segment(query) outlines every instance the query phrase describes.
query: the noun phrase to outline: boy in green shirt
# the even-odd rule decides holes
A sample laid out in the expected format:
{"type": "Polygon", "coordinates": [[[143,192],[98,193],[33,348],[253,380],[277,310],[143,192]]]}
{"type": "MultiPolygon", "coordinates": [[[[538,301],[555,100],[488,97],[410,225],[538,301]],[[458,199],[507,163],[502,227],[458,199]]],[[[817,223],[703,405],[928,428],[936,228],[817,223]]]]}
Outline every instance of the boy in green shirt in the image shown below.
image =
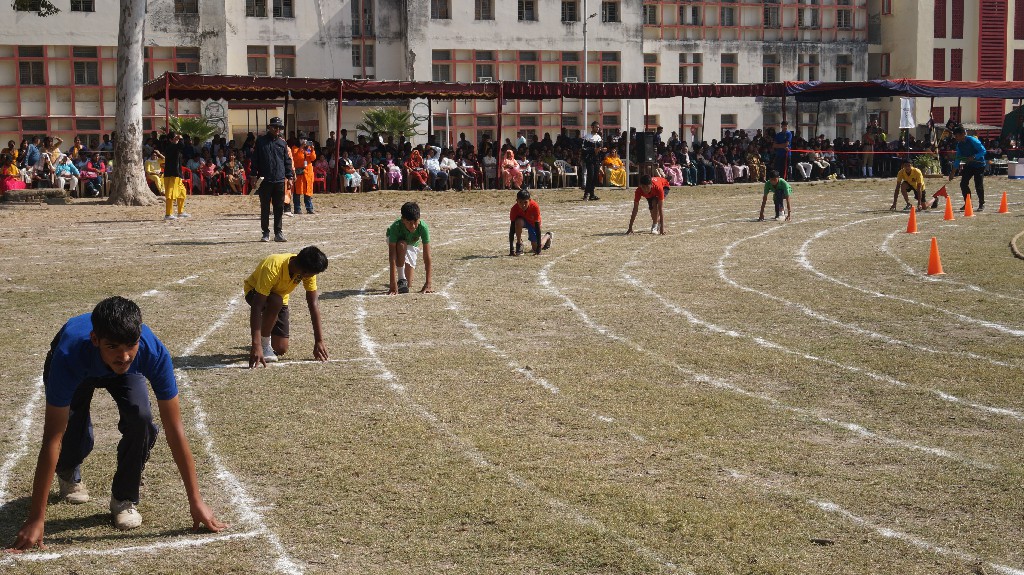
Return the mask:
{"type": "Polygon", "coordinates": [[[765,221],[764,212],[768,194],[772,192],[775,209],[775,221],[785,214],[785,221],[790,221],[791,217],[791,206],[790,202],[791,188],[790,184],[780,177],[777,171],[771,170],[768,174],[768,178],[765,184],[763,196],[758,221],[765,221]],[[783,211],[783,199],[785,202],[785,208],[783,211]]]}
{"type": "Polygon", "coordinates": [[[389,256],[390,283],[388,295],[409,293],[409,286],[412,281],[420,250],[418,244],[422,239],[422,249],[425,266],[425,283],[419,293],[432,293],[431,281],[432,277],[429,231],[425,222],[420,221],[420,207],[414,202],[406,202],[401,209],[401,218],[395,221],[387,230],[387,236],[389,256]]]}

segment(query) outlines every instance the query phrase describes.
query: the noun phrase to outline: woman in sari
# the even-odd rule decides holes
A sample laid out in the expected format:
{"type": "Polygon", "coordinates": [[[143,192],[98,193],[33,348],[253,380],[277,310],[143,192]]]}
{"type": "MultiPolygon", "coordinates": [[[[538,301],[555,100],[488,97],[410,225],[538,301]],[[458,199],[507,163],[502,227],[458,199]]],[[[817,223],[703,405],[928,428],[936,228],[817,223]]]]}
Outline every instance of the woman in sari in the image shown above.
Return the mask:
{"type": "Polygon", "coordinates": [[[512,149],[506,149],[501,163],[500,170],[503,188],[508,189],[510,184],[514,184],[516,188],[521,188],[523,181],[523,175],[521,171],[517,160],[512,149]]]}
{"type": "Polygon", "coordinates": [[[422,189],[426,188],[429,175],[424,166],[424,162],[421,154],[419,150],[413,149],[410,158],[405,163],[411,183],[416,189],[422,189]]]}
{"type": "Polygon", "coordinates": [[[616,149],[612,148],[602,163],[604,167],[607,182],[614,187],[626,187],[626,180],[627,176],[624,164],[619,157],[616,149]]]}

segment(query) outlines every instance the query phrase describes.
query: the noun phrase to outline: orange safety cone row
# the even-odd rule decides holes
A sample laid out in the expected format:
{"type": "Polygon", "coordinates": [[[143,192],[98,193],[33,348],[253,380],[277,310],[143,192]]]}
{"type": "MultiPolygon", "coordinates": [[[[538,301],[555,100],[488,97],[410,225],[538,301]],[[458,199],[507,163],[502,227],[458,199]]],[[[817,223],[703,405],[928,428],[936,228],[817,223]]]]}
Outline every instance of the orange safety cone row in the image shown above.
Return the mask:
{"type": "Polygon", "coordinates": [[[974,213],[971,200],[971,196],[967,195],[965,198],[964,213],[964,217],[974,217],[974,213]]]}
{"type": "Polygon", "coordinates": [[[944,271],[943,271],[936,237],[932,237],[928,265],[927,275],[944,275],[944,271]]]}
{"type": "Polygon", "coordinates": [[[1003,191],[1002,197],[999,209],[997,213],[1009,213],[1008,208],[1007,195],[1007,191],[1003,191]]]}
{"type": "Polygon", "coordinates": [[[916,213],[916,207],[912,206],[909,217],[906,233],[913,234],[919,233],[918,232],[916,213]]]}
{"type": "Polygon", "coordinates": [[[952,205],[951,201],[948,195],[946,197],[946,203],[944,217],[943,216],[944,221],[952,221],[955,219],[954,217],[952,205]]]}

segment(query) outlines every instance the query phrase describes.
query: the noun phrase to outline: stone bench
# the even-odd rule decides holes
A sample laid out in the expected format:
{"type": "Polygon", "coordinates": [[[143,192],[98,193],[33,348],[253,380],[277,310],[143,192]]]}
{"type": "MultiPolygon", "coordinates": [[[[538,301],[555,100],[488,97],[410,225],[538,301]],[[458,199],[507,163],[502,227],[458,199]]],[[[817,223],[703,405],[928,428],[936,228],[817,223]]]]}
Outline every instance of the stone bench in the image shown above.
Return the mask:
{"type": "Polygon", "coordinates": [[[38,188],[34,189],[11,190],[6,192],[2,195],[2,202],[12,204],[33,204],[44,203],[54,205],[62,205],[71,203],[68,192],[64,189],[48,188],[38,188]]]}

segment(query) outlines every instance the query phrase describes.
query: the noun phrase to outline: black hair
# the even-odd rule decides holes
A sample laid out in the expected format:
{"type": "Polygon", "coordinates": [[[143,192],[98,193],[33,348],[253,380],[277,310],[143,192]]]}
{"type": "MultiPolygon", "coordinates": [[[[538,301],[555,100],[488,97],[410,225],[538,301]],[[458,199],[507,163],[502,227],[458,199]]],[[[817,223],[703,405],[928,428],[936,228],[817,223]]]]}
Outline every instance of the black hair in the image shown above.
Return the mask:
{"type": "Polygon", "coordinates": [[[769,180],[770,179],[779,178],[780,176],[779,172],[777,170],[771,169],[773,170],[769,170],[767,175],[769,180]]]}
{"type": "Polygon", "coordinates": [[[640,176],[639,183],[641,185],[649,185],[652,183],[652,179],[650,175],[646,174],[640,176]]]}
{"type": "Polygon", "coordinates": [[[961,125],[957,125],[952,131],[953,134],[966,134],[966,132],[965,128],[961,125]]]}
{"type": "Polygon", "coordinates": [[[901,164],[909,163],[911,164],[913,163],[911,159],[908,157],[901,159],[901,164]]]}
{"type": "Polygon", "coordinates": [[[420,208],[416,202],[405,202],[401,208],[401,218],[408,221],[416,221],[420,219],[420,208]]]}
{"type": "Polygon", "coordinates": [[[97,304],[91,314],[92,330],[99,339],[104,339],[121,344],[132,345],[138,342],[141,334],[142,317],[140,308],[131,300],[118,296],[112,296],[97,304]]]}
{"type": "Polygon", "coordinates": [[[171,140],[177,135],[176,131],[172,130],[169,130],[166,135],[167,139],[167,140],[171,140]]]}
{"type": "Polygon", "coordinates": [[[529,190],[524,187],[518,191],[517,196],[517,200],[527,200],[531,199],[531,195],[529,190]]]}
{"type": "Polygon", "coordinates": [[[303,271],[315,274],[321,273],[327,269],[328,265],[328,261],[327,257],[321,250],[314,246],[309,246],[302,249],[296,256],[296,262],[303,271]]]}

